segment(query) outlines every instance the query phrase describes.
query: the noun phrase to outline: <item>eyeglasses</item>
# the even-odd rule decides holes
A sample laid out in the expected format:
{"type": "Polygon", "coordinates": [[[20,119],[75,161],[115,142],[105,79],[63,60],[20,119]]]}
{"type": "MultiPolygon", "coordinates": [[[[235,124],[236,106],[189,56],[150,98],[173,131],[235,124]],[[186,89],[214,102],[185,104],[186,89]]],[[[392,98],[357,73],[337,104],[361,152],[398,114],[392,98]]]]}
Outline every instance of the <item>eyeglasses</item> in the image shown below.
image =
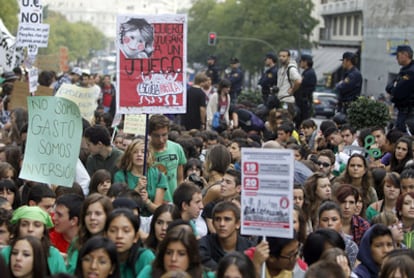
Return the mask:
{"type": "Polygon", "coordinates": [[[314,162],[319,166],[323,166],[325,168],[329,167],[332,165],[326,162],[318,161],[314,162]]]}
{"type": "Polygon", "coordinates": [[[281,258],[286,259],[290,261],[293,259],[297,258],[297,256],[298,256],[301,249],[301,246],[303,245],[299,244],[298,247],[299,248],[295,251],[296,252],[290,255],[291,256],[284,255],[280,255],[277,257],[281,258]]]}
{"type": "Polygon", "coordinates": [[[403,223],[402,222],[399,222],[395,223],[388,227],[391,228],[395,228],[402,229],[403,227],[403,223]]]}

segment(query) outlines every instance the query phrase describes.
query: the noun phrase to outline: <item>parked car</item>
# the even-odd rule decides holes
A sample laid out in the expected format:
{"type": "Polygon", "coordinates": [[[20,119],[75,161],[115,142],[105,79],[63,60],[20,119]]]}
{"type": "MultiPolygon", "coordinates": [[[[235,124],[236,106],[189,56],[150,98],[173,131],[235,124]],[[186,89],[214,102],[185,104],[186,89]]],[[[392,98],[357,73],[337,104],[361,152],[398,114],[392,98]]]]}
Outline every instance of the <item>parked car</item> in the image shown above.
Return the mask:
{"type": "Polygon", "coordinates": [[[334,116],[337,111],[337,109],[338,99],[336,94],[331,92],[314,92],[313,95],[313,105],[314,115],[312,116],[324,116],[328,118],[330,118],[334,116]]]}

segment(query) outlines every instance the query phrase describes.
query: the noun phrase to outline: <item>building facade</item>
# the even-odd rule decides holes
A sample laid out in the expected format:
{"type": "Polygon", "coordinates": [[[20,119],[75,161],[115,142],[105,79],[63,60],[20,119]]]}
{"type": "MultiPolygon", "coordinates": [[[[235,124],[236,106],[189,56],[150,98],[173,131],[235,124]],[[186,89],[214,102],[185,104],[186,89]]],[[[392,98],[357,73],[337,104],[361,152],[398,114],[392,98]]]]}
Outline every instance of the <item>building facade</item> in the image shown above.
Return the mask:
{"type": "Polygon", "coordinates": [[[377,97],[382,94],[386,95],[385,90],[386,84],[394,79],[395,75],[399,72],[400,67],[397,63],[395,55],[390,54],[395,50],[397,45],[408,44],[414,47],[414,27],[413,23],[414,13],[414,1],[406,0],[377,0],[373,1],[366,1],[364,8],[364,31],[362,52],[361,59],[361,67],[364,83],[364,93],[367,95],[372,95],[377,97]]]}

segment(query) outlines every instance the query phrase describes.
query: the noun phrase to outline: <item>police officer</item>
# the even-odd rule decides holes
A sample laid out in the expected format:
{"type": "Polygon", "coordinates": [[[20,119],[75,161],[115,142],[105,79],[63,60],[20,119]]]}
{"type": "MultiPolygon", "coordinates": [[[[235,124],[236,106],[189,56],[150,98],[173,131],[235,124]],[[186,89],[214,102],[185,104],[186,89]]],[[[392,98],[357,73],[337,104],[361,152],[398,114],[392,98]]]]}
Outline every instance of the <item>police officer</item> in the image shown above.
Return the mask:
{"type": "Polygon", "coordinates": [[[297,128],[299,128],[302,121],[311,117],[312,106],[313,100],[313,93],[315,90],[317,82],[316,74],[313,68],[313,61],[312,56],[303,54],[301,57],[299,66],[303,69],[302,76],[302,81],[300,86],[298,90],[294,93],[295,99],[295,103],[298,109],[298,113],[295,117],[295,123],[297,128]]]}
{"type": "Polygon", "coordinates": [[[414,120],[414,69],[413,52],[412,48],[408,45],[401,45],[397,47],[396,58],[398,63],[401,67],[400,71],[395,79],[391,83],[386,86],[386,90],[391,96],[391,100],[394,104],[398,111],[397,119],[396,124],[397,128],[406,133],[406,123],[414,120]]]}
{"type": "Polygon", "coordinates": [[[234,57],[230,60],[230,64],[231,70],[227,77],[230,81],[231,82],[231,86],[230,93],[231,101],[233,104],[237,103],[237,99],[241,92],[243,83],[243,79],[244,75],[243,72],[240,67],[240,63],[238,59],[234,57]]]}
{"type": "Polygon", "coordinates": [[[262,75],[258,83],[261,87],[263,103],[266,106],[268,102],[268,98],[271,93],[272,88],[276,88],[277,82],[277,59],[275,54],[273,53],[267,53],[265,57],[265,65],[266,69],[262,75]]]}
{"type": "Polygon", "coordinates": [[[220,79],[219,70],[218,66],[216,64],[217,59],[216,56],[212,55],[209,55],[207,59],[207,65],[208,67],[206,71],[206,75],[211,79],[213,87],[214,86],[215,86],[219,83],[220,79]]]}
{"type": "Polygon", "coordinates": [[[362,83],[362,76],[359,70],[355,67],[356,61],[356,57],[354,53],[350,52],[344,52],[342,60],[342,66],[345,71],[344,77],[336,86],[336,90],[338,91],[339,95],[338,110],[341,112],[346,114],[346,112],[351,102],[355,100],[359,97],[361,93],[362,83]]]}

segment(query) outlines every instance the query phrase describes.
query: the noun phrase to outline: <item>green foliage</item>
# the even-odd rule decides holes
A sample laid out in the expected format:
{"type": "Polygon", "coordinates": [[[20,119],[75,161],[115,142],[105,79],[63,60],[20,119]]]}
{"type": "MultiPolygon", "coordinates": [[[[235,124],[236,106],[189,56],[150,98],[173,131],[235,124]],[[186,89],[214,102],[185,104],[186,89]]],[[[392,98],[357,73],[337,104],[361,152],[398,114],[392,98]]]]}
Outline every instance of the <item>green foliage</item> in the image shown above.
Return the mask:
{"type": "Polygon", "coordinates": [[[253,72],[263,67],[263,60],[264,54],[270,51],[277,51],[283,48],[296,49],[310,47],[309,36],[318,21],[310,16],[313,7],[312,0],[258,0],[253,2],[249,0],[230,0],[218,2],[214,0],[197,0],[189,11],[188,34],[188,57],[190,63],[194,62],[205,63],[206,58],[210,53],[219,57],[218,64],[228,64],[229,59],[234,56],[239,58],[244,68],[253,72]],[[216,46],[208,46],[207,37],[209,32],[216,32],[218,37],[216,46]],[[265,41],[272,45],[272,49],[264,43],[246,40],[242,38],[258,39],[265,41]],[[239,40],[223,38],[224,36],[241,38],[239,40]]]}
{"type": "Polygon", "coordinates": [[[16,35],[18,23],[18,17],[17,17],[19,10],[18,2],[14,0],[0,0],[0,18],[8,29],[11,34],[16,35]]]}
{"type": "Polygon", "coordinates": [[[385,127],[390,119],[390,115],[388,107],[384,103],[373,100],[363,96],[360,96],[356,101],[352,102],[350,106],[347,111],[349,121],[351,125],[358,129],[375,126],[381,126],[385,127]]]}
{"type": "Polygon", "coordinates": [[[69,50],[69,59],[72,60],[86,58],[88,57],[90,49],[99,50],[106,48],[105,36],[96,28],[89,23],[82,22],[72,23],[68,22],[64,16],[56,12],[48,11],[48,15],[44,22],[50,24],[50,28],[49,39],[47,48],[40,49],[39,54],[55,54],[59,53],[59,46],[66,46],[69,50]]]}
{"type": "Polygon", "coordinates": [[[243,90],[239,96],[237,102],[252,108],[254,108],[256,107],[263,102],[262,99],[262,95],[260,91],[257,91],[243,90]]]}

